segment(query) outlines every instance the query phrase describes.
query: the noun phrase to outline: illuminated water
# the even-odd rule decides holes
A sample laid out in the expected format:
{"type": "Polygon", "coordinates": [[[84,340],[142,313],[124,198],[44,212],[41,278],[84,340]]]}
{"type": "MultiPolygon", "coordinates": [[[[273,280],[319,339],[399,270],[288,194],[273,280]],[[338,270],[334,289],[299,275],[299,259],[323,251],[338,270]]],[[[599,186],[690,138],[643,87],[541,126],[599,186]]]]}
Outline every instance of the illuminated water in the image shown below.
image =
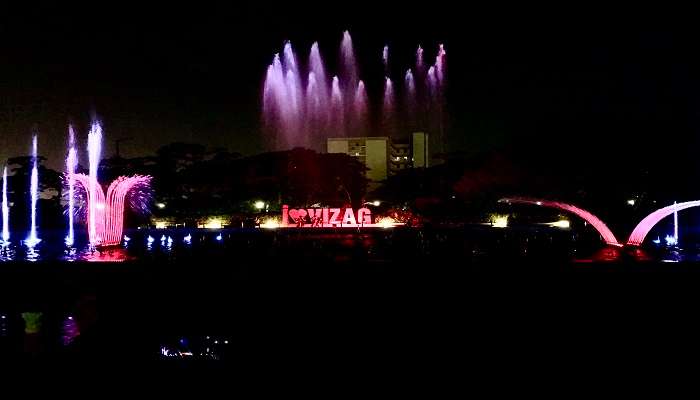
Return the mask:
{"type": "Polygon", "coordinates": [[[75,145],[74,133],[72,125],[69,125],[69,146],[68,155],[66,161],[66,170],[68,182],[68,233],[65,242],[67,246],[73,246],[75,238],[74,233],[75,195],[75,182],[74,175],[78,163],[75,145]]]}
{"type": "Polygon", "coordinates": [[[91,241],[93,246],[101,240],[98,236],[96,210],[105,206],[98,203],[96,185],[99,185],[98,180],[98,169],[101,155],[102,137],[102,129],[100,124],[95,121],[92,125],[88,137],[89,171],[89,204],[91,205],[88,214],[88,224],[91,241]]]}
{"type": "MultiPolygon", "coordinates": [[[[335,71],[328,71],[324,62],[317,42],[312,44],[307,62],[300,63],[291,42],[285,42],[280,53],[274,55],[267,71],[262,95],[263,101],[263,118],[266,131],[273,135],[274,145],[280,149],[298,147],[325,148],[325,138],[343,136],[371,136],[373,130],[380,130],[388,135],[405,128],[395,114],[408,115],[413,119],[406,128],[426,130],[436,134],[442,117],[441,104],[444,94],[446,71],[446,56],[443,45],[439,47],[430,75],[426,75],[422,47],[416,54],[416,70],[393,80],[400,86],[395,89],[388,85],[391,92],[382,99],[375,99],[376,104],[384,104],[381,115],[371,118],[366,89],[358,68],[353,41],[349,32],[344,31],[339,49],[340,61],[335,71]],[[393,99],[395,93],[404,93],[403,100],[397,105],[393,99]],[[382,126],[370,126],[372,121],[376,121],[382,126]]],[[[389,66],[389,47],[384,46],[381,57],[384,68],[384,78],[391,82],[392,72],[389,66]]]]}
{"type": "MultiPolygon", "coordinates": [[[[416,346],[430,338],[430,351],[445,340],[446,331],[454,334],[463,346],[465,333],[454,329],[474,330],[474,312],[483,312],[498,321],[519,321],[502,310],[515,310],[530,323],[533,310],[565,304],[551,321],[559,326],[562,316],[573,314],[579,327],[581,314],[573,311],[565,299],[579,299],[586,311],[601,295],[601,282],[606,282],[609,290],[636,304],[658,290],[659,277],[673,277],[679,274],[609,274],[613,271],[635,272],[650,264],[655,268],[700,272],[695,264],[638,263],[647,257],[657,261],[692,260],[700,251],[660,247],[638,252],[602,246],[599,237],[578,237],[570,231],[550,229],[497,229],[474,226],[463,229],[376,229],[367,231],[223,229],[130,230],[121,248],[88,252],[87,231],[76,231],[76,246],[71,249],[46,243],[61,243],[64,232],[42,232],[43,241],[34,249],[44,262],[55,257],[79,261],[127,261],[122,263],[47,262],[42,265],[7,264],[0,267],[0,314],[11,321],[0,325],[0,351],[8,350],[21,358],[30,353],[48,356],[85,355],[107,360],[123,357],[131,359],[229,358],[246,366],[284,358],[293,363],[319,353],[344,362],[359,350],[364,361],[385,352],[393,343],[397,354],[415,358],[416,346]],[[21,315],[29,313],[44,322],[40,344],[27,339],[21,315]],[[562,263],[547,262],[576,259],[582,262],[571,264],[576,274],[559,274],[562,263]],[[504,309],[494,309],[495,302],[504,303],[504,309]],[[469,318],[468,325],[455,315],[469,318]],[[531,304],[533,299],[541,299],[541,304],[531,304]],[[628,288],[640,288],[631,294],[628,288]]],[[[692,273],[682,275],[689,294],[697,284],[692,273]]],[[[25,246],[11,247],[17,259],[26,257],[25,246]]],[[[599,300],[606,308],[615,303],[599,300]]],[[[493,326],[492,320],[476,329],[493,326]]],[[[506,325],[498,329],[510,336],[506,325]]]]}
{"type": "Polygon", "coordinates": [[[552,228],[547,230],[507,229],[488,229],[480,226],[459,230],[437,230],[428,232],[416,229],[368,229],[361,232],[324,230],[300,231],[295,230],[237,229],[212,230],[206,229],[148,230],[127,230],[121,245],[102,249],[90,245],[85,231],[79,231],[72,246],[65,245],[58,230],[44,232],[44,240],[32,247],[11,243],[0,248],[0,261],[119,262],[161,260],[174,262],[210,258],[235,259],[244,255],[260,254],[262,260],[271,255],[288,253],[300,260],[327,260],[333,262],[394,262],[405,259],[435,259],[458,260],[465,264],[498,262],[506,260],[528,262],[534,260],[548,263],[583,264],[589,263],[686,262],[700,262],[700,246],[668,246],[661,242],[653,243],[642,249],[626,249],[604,246],[597,237],[583,238],[573,233],[552,228]]]}
{"type": "Polygon", "coordinates": [[[31,248],[37,245],[42,240],[38,238],[37,231],[37,222],[36,218],[37,212],[36,208],[38,200],[38,187],[39,183],[38,168],[37,137],[37,135],[34,135],[32,145],[32,167],[30,181],[31,209],[31,225],[29,235],[25,241],[25,243],[30,249],[30,253],[34,252],[31,248]]]}
{"type": "Polygon", "coordinates": [[[2,245],[9,244],[10,237],[9,224],[9,208],[7,194],[7,166],[4,166],[3,171],[2,201],[1,208],[2,206],[2,235],[1,239],[2,245]]]}

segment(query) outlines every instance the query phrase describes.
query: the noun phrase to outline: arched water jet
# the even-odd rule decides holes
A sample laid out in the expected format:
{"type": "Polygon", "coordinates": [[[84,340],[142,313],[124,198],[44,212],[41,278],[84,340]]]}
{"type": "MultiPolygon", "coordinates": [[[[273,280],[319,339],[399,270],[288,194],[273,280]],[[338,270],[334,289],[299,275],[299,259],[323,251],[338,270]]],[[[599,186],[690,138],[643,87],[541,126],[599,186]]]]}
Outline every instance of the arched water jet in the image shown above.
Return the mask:
{"type": "Polygon", "coordinates": [[[650,230],[664,218],[679,211],[689,208],[700,206],[700,201],[688,201],[690,202],[677,203],[662,208],[653,212],[639,222],[628,238],[627,245],[632,246],[639,246],[642,244],[650,230]]]}
{"type": "Polygon", "coordinates": [[[570,212],[580,217],[593,226],[598,232],[606,243],[606,244],[616,246],[621,246],[612,232],[600,219],[588,211],[582,209],[570,204],[559,202],[545,200],[522,198],[505,198],[498,201],[500,202],[522,204],[528,204],[557,209],[564,211],[570,212]]]}

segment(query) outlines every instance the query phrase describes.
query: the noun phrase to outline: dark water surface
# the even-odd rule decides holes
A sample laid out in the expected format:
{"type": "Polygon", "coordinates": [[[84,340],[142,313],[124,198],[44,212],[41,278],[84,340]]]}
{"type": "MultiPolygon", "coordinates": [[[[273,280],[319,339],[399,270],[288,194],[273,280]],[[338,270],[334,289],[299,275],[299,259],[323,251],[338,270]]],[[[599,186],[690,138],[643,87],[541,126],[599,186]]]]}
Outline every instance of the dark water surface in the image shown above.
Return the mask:
{"type": "Polygon", "coordinates": [[[5,359],[139,359],[154,360],[219,359],[261,369],[273,362],[291,366],[302,359],[330,366],[362,361],[376,368],[447,356],[463,360],[477,353],[527,349],[571,335],[600,338],[635,321],[661,316],[672,320],[700,304],[700,266],[692,262],[670,263],[662,262],[677,250],[647,248],[644,252],[602,247],[598,242],[572,244],[570,237],[539,233],[493,236],[489,233],[381,230],[368,233],[248,232],[233,231],[215,232],[199,232],[186,244],[183,231],[131,232],[128,248],[92,253],[92,259],[117,260],[121,263],[45,260],[0,262],[0,330],[0,347],[5,359]],[[157,234],[166,235],[163,245],[158,237],[150,246],[134,246],[157,234]],[[174,238],[169,250],[167,236],[174,238]]]}

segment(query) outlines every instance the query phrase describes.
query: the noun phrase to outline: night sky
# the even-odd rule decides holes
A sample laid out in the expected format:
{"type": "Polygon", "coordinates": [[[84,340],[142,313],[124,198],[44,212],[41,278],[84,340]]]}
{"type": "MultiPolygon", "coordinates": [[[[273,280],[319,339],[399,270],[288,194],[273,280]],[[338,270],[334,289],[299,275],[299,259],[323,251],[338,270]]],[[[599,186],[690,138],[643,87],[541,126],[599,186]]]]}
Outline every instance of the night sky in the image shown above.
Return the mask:
{"type": "Polygon", "coordinates": [[[28,153],[33,125],[40,131],[40,152],[49,158],[49,165],[58,169],[63,161],[66,123],[73,120],[83,143],[91,113],[95,111],[104,124],[106,139],[105,156],[113,155],[112,139],[134,137],[122,146],[123,157],[145,155],[172,141],[200,142],[210,147],[221,146],[246,155],[264,150],[259,132],[261,87],[266,67],[285,39],[290,39],[299,53],[305,55],[312,41],[318,40],[328,64],[334,64],[343,29],[351,30],[362,77],[374,99],[382,84],[381,49],[386,42],[391,46],[394,79],[400,77],[412,61],[416,46],[421,43],[432,61],[437,43],[444,43],[448,52],[450,125],[448,142],[451,150],[472,153],[518,149],[540,162],[585,165],[605,165],[604,171],[622,176],[638,168],[664,168],[670,161],[694,165],[700,117],[700,31],[692,24],[651,15],[641,17],[599,10],[526,10],[436,8],[408,9],[404,6],[346,5],[342,7],[261,5],[219,6],[176,5],[98,8],[35,5],[31,10],[6,11],[0,18],[0,158],[28,153]]]}

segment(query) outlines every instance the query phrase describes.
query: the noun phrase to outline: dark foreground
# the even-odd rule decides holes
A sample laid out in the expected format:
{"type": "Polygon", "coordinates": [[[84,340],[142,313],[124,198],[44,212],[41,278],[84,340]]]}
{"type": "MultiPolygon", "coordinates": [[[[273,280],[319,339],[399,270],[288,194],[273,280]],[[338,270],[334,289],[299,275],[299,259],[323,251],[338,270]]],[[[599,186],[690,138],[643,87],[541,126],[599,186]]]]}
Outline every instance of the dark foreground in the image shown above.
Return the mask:
{"type": "Polygon", "coordinates": [[[162,366],[227,365],[252,374],[267,376],[271,370],[289,374],[343,376],[349,372],[382,377],[389,373],[413,374],[428,370],[445,377],[462,375],[462,367],[476,365],[483,371],[508,369],[531,370],[536,363],[547,362],[550,369],[571,362],[578,364],[591,358],[599,364],[610,355],[618,355],[627,362],[651,356],[654,346],[661,344],[664,352],[688,354],[696,342],[695,316],[700,304],[700,263],[665,263],[662,256],[643,257],[612,249],[601,249],[598,242],[585,252],[544,236],[543,240],[483,240],[484,246],[470,237],[399,232],[390,234],[314,236],[296,234],[242,235],[172,251],[150,251],[124,263],[13,262],[0,264],[0,332],[0,362],[48,360],[62,362],[128,362],[153,361],[162,366]],[[26,312],[40,320],[40,329],[27,333],[26,312]]]}
{"type": "Polygon", "coordinates": [[[0,272],[0,312],[8,318],[8,329],[0,339],[3,360],[22,359],[162,360],[166,363],[183,362],[183,358],[166,358],[162,353],[163,346],[174,349],[183,339],[191,349],[203,352],[205,337],[218,338],[216,358],[248,368],[266,368],[273,365],[292,367],[301,360],[342,368],[350,362],[361,362],[372,368],[403,366],[416,362],[436,362],[444,357],[464,359],[485,351],[496,357],[505,349],[534,351],[537,346],[570,337],[582,345],[600,340],[634,340],[626,330],[642,320],[650,324],[634,333],[642,336],[660,327],[651,321],[663,317],[665,329],[692,319],[678,318],[700,305],[700,266],[693,264],[564,264],[516,262],[509,264],[471,264],[428,259],[399,263],[301,263],[285,258],[263,258],[265,262],[205,259],[197,263],[59,264],[5,264],[0,272]],[[42,312],[42,327],[37,335],[25,335],[20,313],[28,311],[42,312]],[[72,315],[81,326],[81,333],[68,345],[61,344],[62,326],[67,315],[72,315]]]}

